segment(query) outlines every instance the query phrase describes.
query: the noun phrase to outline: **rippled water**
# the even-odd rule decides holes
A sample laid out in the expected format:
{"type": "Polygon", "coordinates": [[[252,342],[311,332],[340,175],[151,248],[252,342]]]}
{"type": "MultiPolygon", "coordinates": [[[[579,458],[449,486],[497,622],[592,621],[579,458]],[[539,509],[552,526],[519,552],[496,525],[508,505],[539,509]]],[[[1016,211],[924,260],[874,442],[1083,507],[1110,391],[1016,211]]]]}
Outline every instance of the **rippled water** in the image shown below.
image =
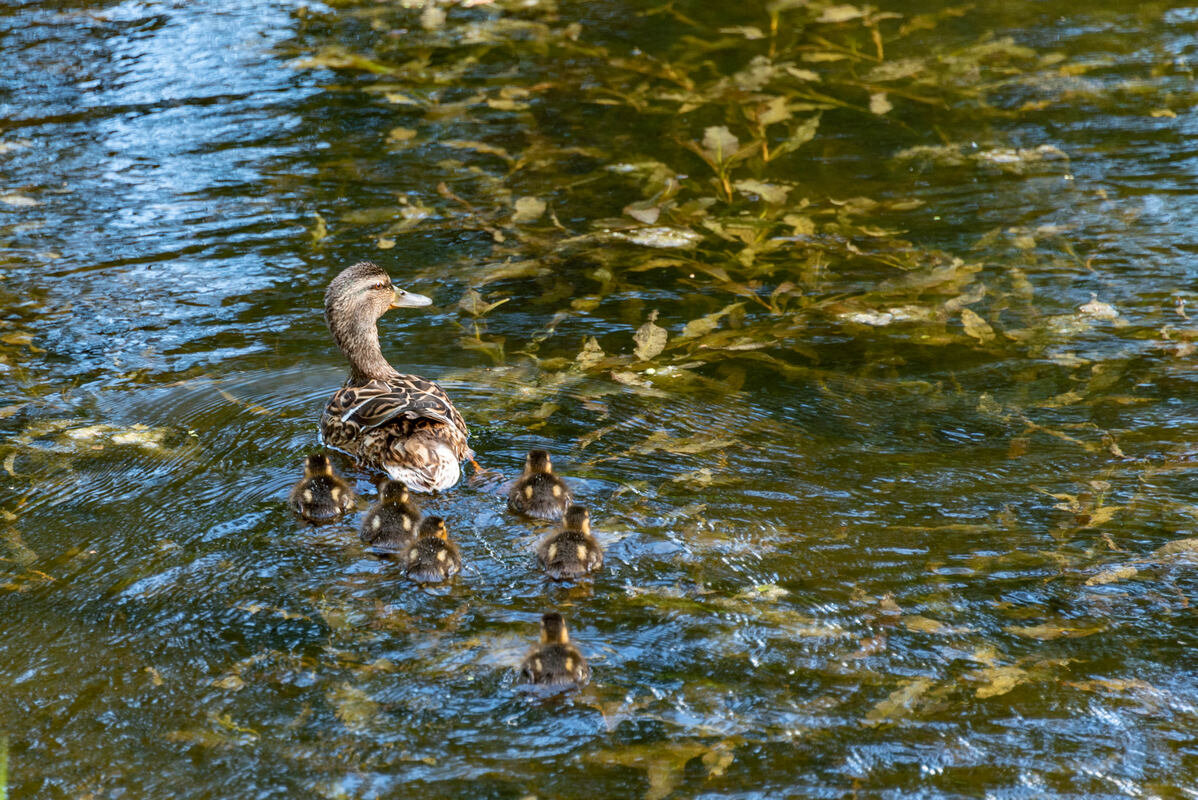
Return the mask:
{"type": "MultiPolygon", "coordinates": [[[[967,88],[987,84],[984,114],[937,83],[891,90],[873,115],[859,108],[885,77],[860,67],[861,95],[824,110],[816,137],[757,176],[810,200],[813,228],[746,255],[736,234],[666,207],[659,223],[637,222],[624,208],[655,197],[631,177],[651,158],[674,169],[686,200],[721,191],[685,143],[722,124],[746,137],[739,95],[719,114],[673,97],[731,76],[775,44],[763,8],[616,2],[467,4],[421,10],[418,3],[10,2],[0,10],[0,355],[5,517],[0,544],[0,717],[12,797],[443,797],[1198,797],[1195,577],[1198,291],[1194,72],[1198,10],[1174,3],[1016,3],[944,14],[937,4],[888,3],[886,63],[937,53],[967,88]],[[297,522],[282,503],[316,437],[318,410],[345,372],[319,315],[323,287],[340,268],[368,256],[438,306],[384,318],[383,343],[396,366],[439,379],[465,414],[481,462],[511,478],[529,447],[546,447],[592,509],[609,568],[590,584],[546,585],[530,555],[542,531],[505,514],[499,479],[465,484],[422,505],[448,519],[467,566],[448,588],[418,589],[359,546],[354,522],[314,530],[297,522]],[[559,698],[529,698],[514,686],[514,672],[548,607],[560,608],[595,672],[591,687],[559,698]],[[705,237],[682,265],[648,263],[683,253],[618,240],[664,226],[705,237]],[[650,363],[632,357],[634,333],[656,309],[671,344],[650,363]],[[686,323],[739,301],[747,305],[716,321],[736,340],[687,339],[686,323]],[[458,304],[472,287],[499,305],[476,320],[458,304]],[[969,60],[1005,36],[1029,52],[969,60]],[[790,307],[766,308],[785,281],[800,285],[790,307]],[[611,363],[575,360],[591,336],[611,363]]],[[[798,72],[839,68],[816,52],[873,53],[869,35],[839,39],[843,6],[815,3],[826,42],[792,64],[798,72]]],[[[769,219],[769,208],[744,205],[742,224],[769,219]]]]}

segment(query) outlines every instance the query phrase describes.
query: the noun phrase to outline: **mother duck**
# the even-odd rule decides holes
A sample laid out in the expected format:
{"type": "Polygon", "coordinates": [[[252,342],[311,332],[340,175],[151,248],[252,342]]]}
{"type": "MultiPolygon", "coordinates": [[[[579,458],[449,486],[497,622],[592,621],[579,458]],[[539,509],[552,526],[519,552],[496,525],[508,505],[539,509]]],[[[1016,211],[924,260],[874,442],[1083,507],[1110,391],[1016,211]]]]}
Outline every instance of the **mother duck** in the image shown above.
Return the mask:
{"type": "Polygon", "coordinates": [[[387,273],[374,262],[362,261],[344,270],[330,283],[325,296],[325,318],[335,342],[350,364],[350,374],[344,385],[330,398],[320,421],[324,443],[356,457],[361,467],[381,471],[417,492],[445,491],[459,481],[462,460],[474,460],[467,443],[468,431],[461,415],[438,384],[417,376],[400,373],[390,365],[381,352],[376,321],[390,309],[428,306],[430,298],[395,287],[387,273]]]}

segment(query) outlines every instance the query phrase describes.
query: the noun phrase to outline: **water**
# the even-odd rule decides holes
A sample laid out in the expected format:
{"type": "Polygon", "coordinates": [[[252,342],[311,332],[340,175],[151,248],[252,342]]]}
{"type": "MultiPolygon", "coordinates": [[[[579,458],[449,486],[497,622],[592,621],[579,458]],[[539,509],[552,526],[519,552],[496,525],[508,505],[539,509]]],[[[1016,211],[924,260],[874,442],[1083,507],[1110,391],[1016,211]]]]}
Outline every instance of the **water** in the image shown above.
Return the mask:
{"type": "Polygon", "coordinates": [[[427,11],[374,3],[199,2],[10,2],[0,13],[0,263],[4,524],[0,547],[0,737],[7,735],[10,796],[637,797],[1196,797],[1198,672],[1194,667],[1195,399],[1194,60],[1198,11],[1178,4],[1016,3],[943,15],[935,4],[888,3],[880,63],[868,25],[836,6],[780,12],[775,35],[765,9],[690,3],[489,4],[427,11]],[[590,585],[548,586],[533,569],[532,546],[545,529],[508,517],[495,479],[423,501],[460,541],[467,568],[447,589],[420,590],[360,547],[353,524],[305,528],[284,507],[324,401],[345,373],[318,313],[324,286],[341,267],[368,256],[438,306],[384,318],[383,344],[396,366],[441,380],[468,420],[481,462],[511,478],[529,447],[546,447],[593,511],[609,568],[590,585]],[[561,698],[528,698],[512,683],[544,609],[561,609],[595,672],[590,688],[561,698]],[[811,140],[767,163],[755,153],[727,169],[732,199],[701,157],[707,128],[750,141],[757,107],[782,94],[789,117],[767,127],[770,150],[824,107],[811,140]],[[657,310],[667,350],[638,361],[632,335],[657,310]],[[662,226],[697,243],[677,250],[631,244],[662,226]],[[500,305],[476,319],[458,306],[469,288],[500,305]],[[758,80],[744,71],[770,54],[793,69],[758,80]]]}

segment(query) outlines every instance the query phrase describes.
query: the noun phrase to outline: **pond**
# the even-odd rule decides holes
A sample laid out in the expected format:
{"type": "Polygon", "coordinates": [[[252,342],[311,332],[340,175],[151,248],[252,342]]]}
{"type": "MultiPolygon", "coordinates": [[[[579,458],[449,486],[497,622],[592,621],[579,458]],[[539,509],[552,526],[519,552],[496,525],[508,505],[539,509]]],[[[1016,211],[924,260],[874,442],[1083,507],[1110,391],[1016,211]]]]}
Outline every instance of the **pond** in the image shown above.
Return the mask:
{"type": "MultiPolygon", "coordinates": [[[[795,0],[744,3],[524,0],[286,2],[280,0],[15,0],[0,10],[0,348],[3,503],[0,540],[0,764],[0,793],[18,797],[857,797],[1198,797],[1198,597],[1198,227],[1197,9],[1173,2],[848,3],[795,0]],[[384,349],[397,368],[439,380],[464,415],[485,474],[420,503],[446,520],[463,553],[464,572],[443,588],[420,588],[358,542],[358,515],[319,529],[297,521],[284,502],[317,438],[319,410],[346,373],[320,316],[324,287],[344,266],[370,258],[435,306],[393,311],[380,322],[384,349]],[[535,569],[533,546],[551,528],[507,514],[502,491],[530,448],[545,448],[592,513],[607,565],[592,581],[551,584],[535,569]],[[582,691],[530,697],[515,674],[548,609],[560,610],[594,674],[582,691]]],[[[337,462],[367,496],[370,476],[337,462]]]]}

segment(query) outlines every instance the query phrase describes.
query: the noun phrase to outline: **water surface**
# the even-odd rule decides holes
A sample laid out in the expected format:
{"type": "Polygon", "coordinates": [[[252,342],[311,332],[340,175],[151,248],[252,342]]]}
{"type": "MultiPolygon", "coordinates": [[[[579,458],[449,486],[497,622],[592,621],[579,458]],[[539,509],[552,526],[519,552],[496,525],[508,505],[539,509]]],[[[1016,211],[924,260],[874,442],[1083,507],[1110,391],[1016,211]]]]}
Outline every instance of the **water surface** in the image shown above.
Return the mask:
{"type": "Polygon", "coordinates": [[[1198,10],[1178,4],[1008,2],[993,10],[897,0],[876,11],[837,4],[467,3],[113,2],[10,2],[0,13],[0,356],[4,502],[0,554],[0,708],[12,797],[959,797],[1198,797],[1195,584],[1196,284],[1194,71],[1198,10]],[[371,257],[436,307],[384,317],[383,345],[397,367],[439,379],[464,413],[481,462],[511,478],[529,447],[545,447],[592,509],[608,568],[586,585],[548,585],[536,571],[531,549],[546,529],[506,515],[497,478],[423,501],[449,522],[467,567],[444,589],[419,589],[358,544],[355,518],[319,530],[297,523],[283,503],[315,438],[319,408],[345,374],[319,313],[324,286],[344,265],[371,257]],[[560,698],[529,698],[513,675],[546,608],[561,609],[595,673],[591,687],[560,698]]]}

